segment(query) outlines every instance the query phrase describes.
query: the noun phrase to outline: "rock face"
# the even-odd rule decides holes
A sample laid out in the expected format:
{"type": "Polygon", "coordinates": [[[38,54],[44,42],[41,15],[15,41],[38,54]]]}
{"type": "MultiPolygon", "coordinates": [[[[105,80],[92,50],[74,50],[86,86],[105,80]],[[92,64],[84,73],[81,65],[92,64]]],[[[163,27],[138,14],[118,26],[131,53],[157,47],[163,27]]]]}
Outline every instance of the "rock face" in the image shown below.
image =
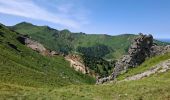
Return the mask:
{"type": "Polygon", "coordinates": [[[79,71],[83,73],[84,74],[88,74],[89,72],[88,68],[86,67],[85,66],[83,62],[82,63],[83,60],[77,55],[69,55],[65,57],[66,60],[70,62],[70,66],[72,67],[77,71],[79,71]]]}
{"type": "Polygon", "coordinates": [[[28,45],[26,46],[42,54],[43,55],[48,55],[48,52],[46,48],[41,44],[28,38],[25,40],[25,44],[28,45]]]}
{"type": "Polygon", "coordinates": [[[170,45],[164,46],[157,46],[157,45],[153,43],[153,36],[151,35],[144,35],[141,33],[138,35],[140,36],[135,39],[134,39],[133,43],[130,47],[128,51],[128,55],[125,55],[115,63],[115,67],[112,74],[110,76],[99,79],[98,78],[96,84],[100,84],[108,81],[116,79],[117,76],[127,71],[129,67],[130,68],[136,67],[138,66],[144,62],[146,58],[152,57],[153,56],[165,54],[165,53],[170,52],[170,45]]]}
{"type": "Polygon", "coordinates": [[[170,52],[170,45],[164,46],[160,46],[154,45],[153,47],[152,45],[151,52],[151,56],[160,55],[164,54],[168,52],[170,52]]]}
{"type": "Polygon", "coordinates": [[[151,56],[151,50],[153,43],[153,39],[152,35],[146,35],[140,34],[140,36],[135,39],[134,40],[134,41],[130,48],[129,49],[128,53],[130,54],[123,56],[123,58],[122,58],[116,62],[114,71],[113,71],[112,75],[112,79],[115,79],[117,76],[118,75],[121,73],[126,72],[129,67],[135,67],[139,65],[145,61],[145,59],[151,56]]]}
{"type": "Polygon", "coordinates": [[[35,51],[36,51],[45,56],[51,56],[60,55],[58,52],[49,50],[44,47],[43,45],[38,42],[33,40],[27,36],[19,36],[17,39],[19,42],[25,45],[35,51]]]}
{"type": "Polygon", "coordinates": [[[66,56],[62,54],[55,51],[51,51],[47,49],[41,44],[36,41],[35,41],[30,38],[26,36],[21,36],[17,38],[18,41],[23,44],[35,51],[36,51],[45,56],[54,56],[58,55],[65,56],[65,60],[69,61],[70,63],[70,67],[72,67],[77,71],[79,71],[83,73],[84,74],[89,74],[89,69],[86,67],[85,66],[83,62],[81,61],[83,61],[80,56],[76,55],[68,55],[66,56]]]}

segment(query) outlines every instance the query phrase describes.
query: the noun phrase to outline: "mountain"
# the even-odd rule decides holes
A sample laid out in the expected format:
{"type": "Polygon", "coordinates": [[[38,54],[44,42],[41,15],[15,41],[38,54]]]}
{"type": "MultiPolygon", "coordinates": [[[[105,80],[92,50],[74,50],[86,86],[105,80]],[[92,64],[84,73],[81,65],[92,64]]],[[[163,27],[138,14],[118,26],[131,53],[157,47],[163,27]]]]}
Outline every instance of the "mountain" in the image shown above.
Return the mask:
{"type": "MultiPolygon", "coordinates": [[[[29,23],[23,22],[24,23],[20,23],[10,28],[20,33],[29,35],[30,36],[34,39],[45,45],[47,48],[61,52],[67,54],[71,52],[72,53],[79,52],[79,53],[81,52],[80,49],[85,49],[93,48],[95,45],[97,49],[98,48],[103,48],[107,49],[108,52],[100,52],[98,53],[102,55],[102,57],[111,58],[113,59],[114,58],[120,57],[124,52],[125,54],[125,49],[129,46],[131,41],[135,36],[136,35],[126,34],[128,35],[111,36],[102,34],[102,35],[93,34],[77,33],[73,33],[68,30],[64,30],[58,31],[60,30],[53,29],[47,26],[39,26],[33,25],[29,23]],[[106,47],[108,48],[105,48],[106,47]]],[[[96,54],[94,55],[99,55],[97,54],[96,54]]],[[[94,51],[93,53],[95,53],[94,51]]]]}
{"type": "MultiPolygon", "coordinates": [[[[107,55],[112,47],[113,42],[125,44],[129,47],[132,41],[131,39],[137,37],[134,35],[126,34],[117,36],[99,35],[92,35],[81,33],[72,33],[67,30],[59,31],[51,28],[47,26],[37,26],[27,23],[23,23],[19,29],[12,27],[7,27],[3,25],[0,25],[0,90],[0,99],[26,99],[30,100],[39,99],[62,100],[60,99],[73,100],[87,100],[96,99],[109,100],[118,99],[125,100],[129,99],[160,100],[164,100],[169,99],[170,95],[170,81],[169,77],[170,73],[170,54],[168,53],[157,56],[151,58],[147,58],[141,65],[131,68],[125,73],[120,74],[117,78],[117,80],[111,81],[102,85],[93,85],[95,81],[94,78],[76,71],[71,68],[69,62],[65,60],[64,56],[58,55],[51,56],[47,53],[43,51],[46,51],[52,54],[52,50],[58,50],[50,48],[50,46],[53,47],[52,44],[48,44],[49,41],[56,43],[57,45],[56,47],[69,46],[72,48],[72,45],[76,47],[67,37],[73,36],[74,37],[72,41],[77,41],[78,37],[82,37],[78,40],[83,40],[82,46],[78,45],[77,49],[70,49],[68,52],[62,51],[63,49],[58,49],[61,53],[65,53],[65,57],[68,57],[67,53],[72,54],[78,54],[79,56],[73,56],[73,60],[82,56],[84,63],[92,70],[93,68],[96,72],[98,71],[103,75],[109,74],[109,71],[114,71],[111,67],[116,62],[108,61],[107,55]],[[34,49],[36,48],[31,49],[32,45],[26,45],[19,39],[23,40],[19,37],[28,37],[30,42],[29,43],[37,44],[41,48],[34,49]],[[30,27],[30,31],[42,31],[39,33],[31,34],[25,31],[30,27]],[[20,32],[16,32],[13,30],[24,30],[27,34],[20,32]],[[102,40],[106,42],[99,41],[100,37],[106,37],[102,40]],[[57,36],[58,38],[55,37],[54,33],[58,31],[57,36]],[[63,45],[58,45],[59,39],[63,45]],[[22,29],[23,26],[28,28],[22,29]],[[126,43],[122,42],[126,40],[126,43]],[[54,40],[50,39],[54,38],[54,40]],[[128,41],[128,45],[126,44],[128,41]]],[[[122,45],[118,44],[117,45],[118,48],[113,50],[124,50],[125,55],[127,51],[122,45]]],[[[159,45],[163,45],[168,44],[154,40],[159,45]]],[[[123,55],[119,51],[113,51],[123,55]]],[[[139,60],[140,56],[135,60],[139,60]]],[[[160,46],[155,45],[156,47],[160,46]]],[[[145,50],[146,48],[142,48],[145,50]]]]}
{"type": "MultiPolygon", "coordinates": [[[[125,34],[114,36],[107,35],[103,34],[86,34],[81,32],[79,33],[73,33],[66,29],[64,30],[58,30],[51,28],[47,26],[37,26],[30,23],[24,22],[20,23],[15,25],[16,26],[11,26],[9,27],[10,29],[20,33],[26,35],[30,36],[32,39],[37,41],[42,44],[47,48],[61,53],[65,55],[71,54],[75,54],[81,56],[86,67],[90,68],[90,73],[96,76],[98,76],[98,75],[102,77],[107,76],[112,72],[115,60],[120,58],[122,55],[127,54],[128,49],[133,41],[133,39],[138,36],[137,35],[129,34],[125,34]]],[[[167,44],[156,40],[155,40],[156,43],[160,45],[164,45],[167,44]]]]}
{"type": "MultiPolygon", "coordinates": [[[[30,23],[24,22],[17,24],[15,26],[9,27],[13,30],[18,32],[22,34],[26,34],[30,36],[31,36],[31,38],[45,45],[45,47],[49,48],[49,49],[61,52],[66,54],[71,53],[81,53],[85,54],[89,53],[88,51],[92,52],[91,54],[98,57],[98,56],[103,58],[110,59],[115,59],[119,58],[124,54],[126,53],[130,45],[133,40],[137,35],[129,34],[125,34],[114,36],[107,35],[103,34],[86,34],[81,32],[79,33],[73,33],[66,29],[61,31],[51,28],[47,26],[37,26],[30,23]],[[93,50],[93,48],[99,48],[99,50],[93,50]],[[104,51],[101,50],[104,49],[104,51]]],[[[161,45],[165,44],[163,42],[155,41],[157,43],[161,45]]]]}
{"type": "Polygon", "coordinates": [[[71,68],[70,67],[69,62],[64,59],[64,57],[60,56],[52,56],[54,57],[48,56],[44,56],[33,50],[24,45],[18,41],[18,37],[22,36],[22,35],[16,32],[10,30],[6,27],[4,25],[0,25],[0,52],[1,50],[0,57],[0,83],[26,86],[35,87],[58,87],[65,86],[73,84],[93,84],[96,80],[87,75],[75,71],[71,68]]]}

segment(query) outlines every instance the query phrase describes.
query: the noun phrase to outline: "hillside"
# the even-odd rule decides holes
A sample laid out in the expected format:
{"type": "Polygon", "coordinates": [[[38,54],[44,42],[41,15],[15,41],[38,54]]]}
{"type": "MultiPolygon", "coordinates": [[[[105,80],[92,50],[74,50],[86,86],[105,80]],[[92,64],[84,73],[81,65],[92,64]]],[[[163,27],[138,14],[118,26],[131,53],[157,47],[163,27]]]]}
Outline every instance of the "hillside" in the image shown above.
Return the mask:
{"type": "MultiPolygon", "coordinates": [[[[33,25],[29,23],[23,22],[24,23],[20,23],[12,27],[12,29],[18,32],[23,34],[27,34],[33,38],[34,39],[45,45],[47,48],[65,53],[66,54],[70,52],[76,53],[75,52],[83,53],[79,51],[80,47],[82,49],[88,49],[88,47],[98,46],[100,48],[104,47],[102,46],[107,46],[106,50],[110,52],[108,52],[103,54],[102,57],[111,58],[115,58],[119,57],[123,54],[130,44],[131,41],[134,37],[134,35],[121,35],[117,36],[101,35],[90,34],[80,33],[72,33],[68,30],[64,30],[60,31],[55,29],[53,29],[47,26],[39,26],[33,25]],[[122,45],[119,45],[120,44],[122,45]]],[[[104,52],[99,51],[102,53],[104,52]]]]}
{"type": "Polygon", "coordinates": [[[68,30],[64,30],[60,31],[55,29],[53,29],[47,26],[39,26],[33,25],[29,23],[23,22],[9,28],[20,33],[26,35],[30,36],[32,39],[37,41],[44,45],[47,49],[53,50],[65,55],[72,54],[77,54],[81,56],[83,60],[85,66],[89,68],[90,70],[90,74],[97,76],[101,76],[102,77],[107,76],[111,73],[113,68],[114,60],[119,57],[126,52],[127,49],[131,42],[131,41],[134,37],[135,36],[130,34],[117,36],[101,35],[92,34],[78,33],[72,33],[68,30]],[[108,59],[113,59],[108,61],[107,62],[108,59]]]}
{"type": "Polygon", "coordinates": [[[17,41],[17,37],[22,35],[18,33],[10,31],[9,29],[2,25],[0,25],[0,52],[1,50],[0,57],[0,83],[1,83],[26,86],[36,87],[59,87],[74,84],[92,84],[96,81],[94,79],[88,76],[75,71],[69,66],[69,62],[65,61],[64,57],[60,56],[56,56],[52,57],[44,56],[34,51],[17,41]]]}
{"type": "MultiPolygon", "coordinates": [[[[66,29],[64,30],[58,30],[51,28],[47,26],[37,26],[30,23],[24,22],[17,24],[14,26],[10,27],[11,29],[16,31],[22,34],[26,34],[32,37],[33,39],[38,41],[43,44],[48,48],[52,50],[58,51],[66,54],[71,53],[76,53],[76,52],[84,54],[91,52],[93,52],[89,54],[93,54],[98,57],[97,54],[100,57],[108,59],[115,59],[119,58],[124,54],[126,54],[129,47],[136,35],[130,34],[125,34],[114,36],[107,35],[103,34],[86,34],[81,32],[79,33],[73,33],[66,29]],[[102,49],[97,51],[97,49],[93,51],[89,50],[94,48],[96,48],[102,49]],[[103,51],[101,50],[104,49],[103,51]],[[103,52],[106,51],[108,52],[103,52]]],[[[160,45],[163,45],[167,43],[165,43],[155,40],[156,43],[160,45]]]]}
{"type": "MultiPolygon", "coordinates": [[[[119,81],[113,81],[109,83],[97,85],[93,85],[95,80],[88,76],[75,71],[71,68],[69,63],[65,60],[63,56],[53,56],[55,57],[48,56],[44,56],[36,52],[29,48],[25,45],[21,44],[16,38],[22,35],[10,30],[3,25],[0,25],[0,52],[1,50],[0,59],[0,72],[1,70],[0,77],[0,99],[31,99],[29,100],[36,99],[61,99],[78,100],[82,99],[89,100],[93,99],[110,100],[125,99],[123,100],[132,99],[143,99],[148,100],[152,99],[156,100],[163,99],[169,99],[170,95],[169,92],[170,88],[170,82],[169,77],[170,73],[168,70],[164,72],[160,73],[155,73],[146,77],[141,78],[143,79],[132,81],[121,81],[123,80],[134,76],[147,71],[154,68],[151,67],[161,64],[168,61],[169,64],[170,55],[169,53],[164,55],[157,56],[152,58],[148,58],[144,63],[139,66],[135,68],[131,68],[125,73],[119,75],[117,79],[119,81]]],[[[104,68],[108,68],[105,70],[113,71],[108,67],[102,66],[103,65],[111,64],[102,60],[102,55],[98,54],[101,57],[92,57],[91,59],[87,52],[86,56],[89,57],[83,60],[86,61],[90,61],[91,66],[96,63],[97,64],[101,63],[101,70],[104,68]]],[[[93,52],[97,47],[93,46],[93,48],[88,47],[86,51],[93,52]]],[[[161,68],[157,70],[162,70],[163,67],[159,67],[161,68]]],[[[108,47],[102,46],[103,49],[108,47]]],[[[108,50],[104,50],[105,53],[108,50]]]]}
{"type": "MultiPolygon", "coordinates": [[[[134,81],[127,81],[116,83],[110,83],[102,85],[70,85],[65,87],[57,88],[38,88],[27,86],[14,85],[12,84],[0,83],[0,91],[1,98],[6,98],[11,99],[9,98],[22,99],[57,99],[62,100],[60,99],[69,100],[97,100],[119,100],[117,99],[124,100],[130,99],[133,100],[168,100],[170,96],[170,81],[169,77],[170,75],[170,71],[166,71],[168,72],[154,74],[148,77],[146,77],[140,80],[134,81]]],[[[140,66],[141,67],[136,68],[136,71],[141,72],[145,71],[141,68],[148,68],[161,62],[163,62],[167,59],[170,59],[170,54],[165,54],[167,55],[158,56],[145,61],[144,65],[140,66]]],[[[130,70],[127,74],[132,73],[130,70]]],[[[135,72],[134,75],[136,74],[135,72]]]]}
{"type": "MultiPolygon", "coordinates": [[[[53,50],[65,55],[71,54],[75,54],[81,56],[83,60],[85,67],[89,67],[87,68],[90,69],[90,73],[96,76],[104,77],[110,75],[114,67],[115,60],[121,57],[123,56],[121,55],[127,54],[128,49],[133,41],[133,39],[138,36],[137,35],[129,34],[125,34],[114,36],[107,35],[103,34],[86,34],[81,32],[79,33],[73,33],[68,30],[58,30],[51,28],[47,26],[37,26],[30,23],[24,22],[20,23],[15,25],[16,26],[12,26],[9,28],[20,33],[26,35],[30,36],[32,39],[37,41],[44,45],[47,49],[53,50]]],[[[167,44],[156,40],[155,40],[155,42],[159,45],[164,45],[167,44]]]]}

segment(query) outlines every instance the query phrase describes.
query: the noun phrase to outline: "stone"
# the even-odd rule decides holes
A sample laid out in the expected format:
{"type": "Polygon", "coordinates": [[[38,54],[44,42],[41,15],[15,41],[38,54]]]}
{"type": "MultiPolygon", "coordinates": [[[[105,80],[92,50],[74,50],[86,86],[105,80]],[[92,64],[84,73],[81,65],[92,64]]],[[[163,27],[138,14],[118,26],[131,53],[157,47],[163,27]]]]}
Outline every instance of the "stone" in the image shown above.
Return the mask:
{"type": "Polygon", "coordinates": [[[123,57],[116,62],[114,70],[111,76],[110,76],[113,81],[119,74],[125,73],[129,68],[131,68],[136,67],[145,61],[145,59],[151,56],[150,53],[151,53],[151,49],[153,45],[153,36],[151,35],[145,35],[141,33],[138,35],[140,36],[135,39],[134,40],[131,46],[128,51],[128,55],[123,56],[123,57]]]}
{"type": "Polygon", "coordinates": [[[84,74],[89,74],[90,73],[90,69],[89,71],[88,67],[85,66],[83,61],[81,57],[78,55],[70,55],[72,54],[68,55],[65,57],[66,60],[70,62],[70,67],[73,67],[75,70],[80,72],[84,74]]]}
{"type": "Polygon", "coordinates": [[[153,56],[165,54],[165,53],[170,52],[170,45],[164,46],[158,46],[157,44],[153,43],[153,36],[151,34],[147,35],[145,35],[141,33],[138,34],[140,35],[136,38],[134,40],[128,51],[128,55],[125,55],[121,58],[115,63],[115,67],[112,74],[108,77],[102,78],[97,80],[98,85],[100,82],[101,84],[108,81],[113,80],[115,80],[117,76],[126,72],[129,68],[133,68],[138,66],[144,62],[145,60],[146,59],[150,57],[154,57],[153,56]]]}

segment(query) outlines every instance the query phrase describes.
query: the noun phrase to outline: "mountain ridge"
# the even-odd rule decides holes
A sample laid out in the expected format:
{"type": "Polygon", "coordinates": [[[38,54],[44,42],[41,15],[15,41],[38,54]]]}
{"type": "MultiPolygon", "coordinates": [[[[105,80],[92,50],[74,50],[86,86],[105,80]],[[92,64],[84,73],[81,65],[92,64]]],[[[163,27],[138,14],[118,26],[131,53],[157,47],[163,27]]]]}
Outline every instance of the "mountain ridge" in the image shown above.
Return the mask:
{"type": "Polygon", "coordinates": [[[52,57],[44,56],[29,48],[18,41],[17,38],[22,35],[18,33],[14,32],[3,26],[0,26],[0,33],[2,33],[2,35],[0,35],[0,52],[1,50],[0,59],[0,72],[1,70],[0,77],[0,82],[5,83],[27,86],[38,87],[51,87],[49,86],[55,87],[59,87],[68,85],[73,84],[93,84],[95,80],[95,79],[87,75],[84,75],[79,72],[74,71],[69,65],[69,61],[68,63],[62,56],[56,56],[52,57]]]}
{"type": "MultiPolygon", "coordinates": [[[[22,35],[18,32],[13,31],[4,26],[0,26],[0,77],[0,99],[50,99],[68,99],[72,100],[79,99],[103,99],[112,100],[113,98],[118,99],[149,99],[168,99],[170,95],[169,92],[169,86],[170,82],[169,77],[170,73],[169,71],[162,73],[156,73],[150,76],[141,79],[137,81],[131,81],[116,83],[115,82],[102,85],[93,85],[95,80],[93,78],[75,71],[70,67],[68,62],[64,60],[64,57],[59,55],[53,57],[44,55],[44,56],[29,48],[24,44],[20,43],[17,38],[21,36],[30,36],[28,35],[22,35]]],[[[107,75],[113,71],[110,68],[110,64],[112,65],[110,61],[106,61],[101,57],[107,53],[108,48],[101,44],[99,45],[91,45],[87,47],[83,47],[82,51],[87,55],[78,54],[83,56],[83,58],[91,68],[97,71],[102,75],[107,75]],[[95,53],[95,51],[102,51],[102,47],[104,52],[99,52],[95,53]],[[93,54],[89,56],[88,52],[93,52],[93,54]],[[108,71],[101,71],[106,70],[108,71]],[[98,65],[98,67],[95,66],[98,65]]],[[[130,69],[125,73],[117,77],[120,80],[136,74],[141,73],[146,71],[153,66],[165,61],[170,58],[169,54],[165,54],[155,57],[146,59],[144,63],[136,68],[130,69]]],[[[67,30],[63,32],[65,34],[59,35],[56,34],[58,37],[67,36],[67,30]]],[[[34,40],[33,44],[40,42],[34,40]]],[[[75,57],[71,60],[79,59],[78,57],[75,57]]],[[[94,39],[94,36],[89,38],[94,39]]],[[[127,42],[127,38],[124,38],[127,42]]],[[[119,45],[120,47],[125,45],[119,45]]],[[[46,27],[45,30],[49,28],[46,27]]],[[[98,38],[95,37],[97,41],[98,38]]],[[[43,44],[39,46],[42,47],[43,44]]]]}
{"type": "MultiPolygon", "coordinates": [[[[14,26],[10,26],[11,29],[16,31],[22,34],[27,34],[27,35],[31,34],[35,34],[31,37],[36,40],[37,40],[41,43],[43,38],[44,39],[46,38],[40,35],[34,35],[37,34],[41,34],[46,36],[52,40],[47,40],[48,42],[52,42],[53,43],[52,41],[57,42],[57,40],[53,40],[54,39],[58,39],[60,40],[59,38],[67,39],[69,40],[64,40],[70,42],[73,44],[64,43],[62,40],[59,42],[62,42],[64,46],[63,47],[67,46],[66,47],[68,50],[65,51],[67,52],[71,51],[69,50],[71,49],[75,49],[72,51],[75,51],[78,46],[83,47],[89,47],[97,44],[103,44],[109,46],[113,48],[113,46],[118,49],[119,49],[120,45],[119,48],[114,42],[118,41],[122,41],[118,44],[124,44],[126,46],[132,44],[130,43],[126,44],[122,42],[128,42],[128,38],[127,40],[128,37],[130,42],[130,40],[132,41],[134,37],[138,36],[137,35],[131,34],[123,34],[112,36],[113,35],[101,34],[88,34],[81,32],[76,33],[74,32],[70,32],[69,30],[65,29],[60,31],[56,29],[51,28],[48,26],[40,26],[34,25],[30,23],[26,22],[22,22],[18,24],[17,24],[14,26]],[[50,34],[52,34],[52,36],[47,35],[47,33],[50,34]],[[121,39],[114,39],[114,37],[119,38],[121,39]],[[31,32],[29,28],[31,24],[31,32]],[[89,38],[93,38],[94,39],[93,41],[89,38]],[[122,39],[126,39],[126,41],[123,41],[124,40],[122,39]],[[60,33],[62,34],[64,35],[60,35],[60,33]],[[75,40],[73,39],[77,39],[77,41],[75,40]],[[34,32],[32,31],[37,30],[34,32]],[[87,41],[83,40],[86,39],[87,41]],[[27,26],[29,27],[24,27],[27,26]],[[80,38],[81,40],[78,39],[80,38]],[[42,31],[39,31],[40,30],[42,31]],[[69,47],[70,46],[72,47],[69,47]]],[[[64,50],[61,50],[57,49],[57,47],[50,47],[50,46],[47,48],[52,49],[56,48],[57,52],[58,51],[65,52],[64,50]]],[[[119,50],[123,53],[125,53],[125,51],[121,50],[119,50]]],[[[44,43],[42,44],[46,44],[48,43],[44,43]]],[[[59,45],[61,44],[57,44],[55,45],[59,45]]],[[[114,57],[113,55],[110,57],[114,57]]],[[[162,45],[161,41],[160,44],[162,45]]],[[[63,48],[60,46],[59,46],[59,47],[63,48]]]]}
{"type": "MultiPolygon", "coordinates": [[[[22,34],[27,35],[38,42],[42,44],[47,48],[52,51],[57,51],[55,52],[63,53],[65,56],[69,54],[73,54],[82,56],[84,63],[86,67],[91,68],[91,71],[97,73],[101,76],[103,77],[109,75],[114,65],[109,63],[115,62],[115,60],[120,58],[122,55],[127,54],[128,49],[131,44],[132,43],[134,38],[138,36],[137,35],[129,34],[125,34],[114,36],[103,34],[87,34],[82,32],[78,33],[73,33],[66,29],[61,31],[51,28],[47,26],[37,26],[30,23],[24,22],[18,24],[14,26],[10,26],[9,28],[22,34]]],[[[164,43],[155,40],[155,42],[161,44],[159,45],[164,45],[164,43]]]]}

